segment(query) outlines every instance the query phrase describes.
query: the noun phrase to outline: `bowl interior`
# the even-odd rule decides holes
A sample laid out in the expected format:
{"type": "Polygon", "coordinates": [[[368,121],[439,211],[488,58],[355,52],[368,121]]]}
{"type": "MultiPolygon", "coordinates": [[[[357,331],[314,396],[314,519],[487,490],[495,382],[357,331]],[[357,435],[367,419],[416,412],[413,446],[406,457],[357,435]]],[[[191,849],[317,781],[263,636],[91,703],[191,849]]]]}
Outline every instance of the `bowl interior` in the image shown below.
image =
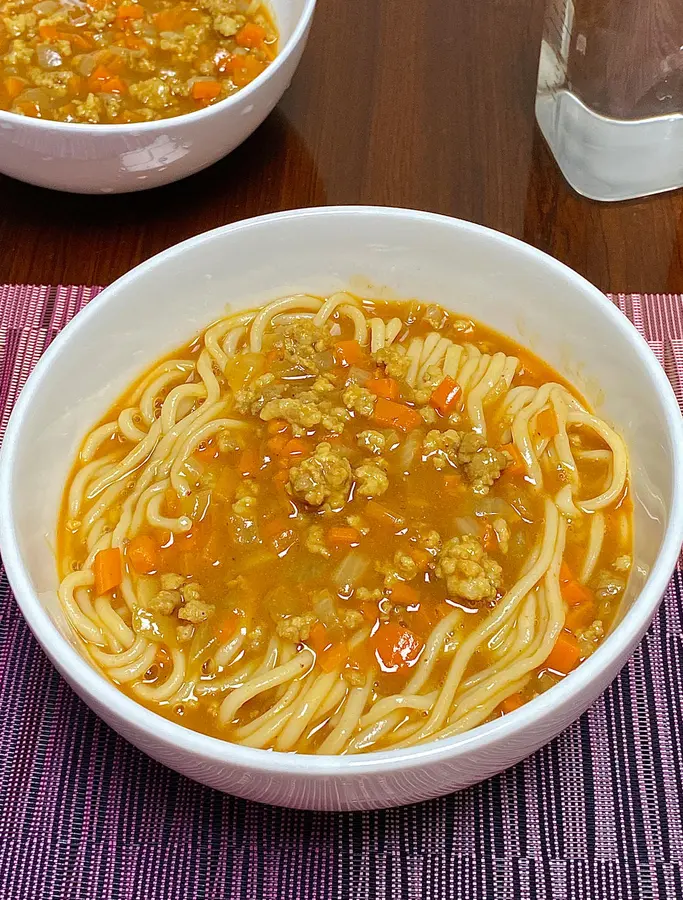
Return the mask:
{"type": "Polygon", "coordinates": [[[83,435],[135,377],[161,356],[229,309],[250,307],[289,292],[329,293],[339,289],[381,298],[417,298],[437,302],[493,326],[533,349],[572,381],[625,438],[630,449],[635,516],[635,566],[623,607],[627,609],[645,582],[659,552],[672,508],[675,454],[672,444],[671,404],[663,380],[633,328],[594,288],[560,265],[516,241],[466,223],[407,211],[342,208],[286,213],[240,223],[203,235],[168,251],[125,276],[89,305],[52,345],[20,401],[3,448],[3,486],[7,494],[5,539],[12,528],[21,559],[33,588],[58,629],[74,643],[57,602],[54,533],[64,483],[83,435]]]}

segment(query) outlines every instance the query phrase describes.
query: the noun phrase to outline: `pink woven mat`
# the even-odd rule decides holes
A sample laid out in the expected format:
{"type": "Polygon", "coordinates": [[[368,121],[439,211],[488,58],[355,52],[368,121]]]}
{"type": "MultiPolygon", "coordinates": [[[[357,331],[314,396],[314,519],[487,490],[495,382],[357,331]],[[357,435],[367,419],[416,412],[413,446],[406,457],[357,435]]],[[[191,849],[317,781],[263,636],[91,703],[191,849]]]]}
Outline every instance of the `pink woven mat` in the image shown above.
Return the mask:
{"type": "MultiPolygon", "coordinates": [[[[305,813],[265,807],[226,796],[187,780],[149,759],[116,735],[84,706],[45,659],[18,612],[0,566],[0,900],[141,900],[203,898],[403,900],[409,898],[604,900],[665,900],[683,895],[683,643],[681,639],[681,571],[677,572],[649,633],[615,682],[584,716],[549,745],[509,771],[471,789],[417,806],[355,815],[305,813]]],[[[61,328],[98,292],[97,288],[0,286],[0,441],[16,397],[37,359],[61,328]]],[[[630,294],[611,298],[646,337],[683,403],[683,297],[630,294]]]]}

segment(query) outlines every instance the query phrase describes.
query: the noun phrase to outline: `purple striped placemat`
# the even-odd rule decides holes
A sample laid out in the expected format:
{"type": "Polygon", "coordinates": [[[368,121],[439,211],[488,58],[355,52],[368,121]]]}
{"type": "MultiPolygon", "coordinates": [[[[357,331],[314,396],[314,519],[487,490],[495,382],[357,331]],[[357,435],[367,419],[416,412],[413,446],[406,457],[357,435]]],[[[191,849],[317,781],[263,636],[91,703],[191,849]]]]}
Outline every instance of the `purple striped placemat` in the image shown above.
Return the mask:
{"type": "MultiPolygon", "coordinates": [[[[187,780],[144,756],[97,719],[66,685],[45,658],[17,610],[0,567],[0,900],[152,900],[305,898],[309,900],[402,900],[406,898],[475,898],[617,900],[640,897],[661,900],[683,896],[683,648],[681,638],[682,572],[677,572],[658,615],[642,644],[615,682],[581,719],[545,748],[511,770],[469,790],[417,806],[359,814],[317,814],[266,807],[226,796],[187,780]]],[[[0,440],[13,403],[30,370],[53,337],[99,289],[95,288],[0,286],[0,440]]],[[[683,297],[633,294],[612,297],[648,340],[683,402],[683,297]]]]}

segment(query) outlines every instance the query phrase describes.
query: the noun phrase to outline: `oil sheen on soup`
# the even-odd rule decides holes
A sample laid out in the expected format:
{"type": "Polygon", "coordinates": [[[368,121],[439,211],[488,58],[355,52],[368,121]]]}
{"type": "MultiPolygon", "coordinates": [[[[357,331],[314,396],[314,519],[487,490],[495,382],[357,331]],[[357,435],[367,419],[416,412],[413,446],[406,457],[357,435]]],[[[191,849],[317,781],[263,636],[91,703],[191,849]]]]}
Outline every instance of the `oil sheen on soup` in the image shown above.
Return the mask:
{"type": "Polygon", "coordinates": [[[82,124],[125,124],[147,122],[192,112],[230,96],[262,73],[277,54],[278,32],[266,6],[259,0],[139,0],[38,0],[0,0],[0,109],[35,118],[82,124]]]}
{"type": "Polygon", "coordinates": [[[340,292],[327,298],[302,295],[278,299],[258,310],[228,315],[148,371],[87,436],[67,485],[58,535],[61,603],[93,661],[123,692],[158,713],[195,730],[258,749],[335,754],[404,747],[453,735],[511,712],[570,674],[599,645],[614,618],[631,568],[631,516],[626,448],[620,437],[557,372],[517,344],[490,329],[430,303],[371,301],[340,292]]]}

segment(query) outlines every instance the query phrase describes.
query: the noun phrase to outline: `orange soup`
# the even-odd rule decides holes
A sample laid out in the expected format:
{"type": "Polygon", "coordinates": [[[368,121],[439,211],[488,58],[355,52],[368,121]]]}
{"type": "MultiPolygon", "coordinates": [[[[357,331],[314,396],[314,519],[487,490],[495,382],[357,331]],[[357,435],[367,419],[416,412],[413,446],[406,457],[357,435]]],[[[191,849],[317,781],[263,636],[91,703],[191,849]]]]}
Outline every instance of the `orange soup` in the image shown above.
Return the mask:
{"type": "Polygon", "coordinates": [[[22,115],[70,123],[106,124],[147,122],[192,112],[230,96],[262,73],[277,54],[278,33],[265,5],[258,0],[179,0],[143,0],[134,3],[123,0],[0,0],[0,108],[22,115]]]}
{"type": "Polygon", "coordinates": [[[60,599],[94,662],[122,691],[165,717],[211,735],[257,748],[331,755],[405,746],[456,734],[516,709],[570,674],[600,644],[613,619],[631,568],[631,512],[626,451],[622,440],[562,377],[528,351],[488,328],[431,304],[368,301],[343,293],[326,298],[298,295],[222,319],[146,373],[86,437],[66,490],[59,530],[60,599]]]}

